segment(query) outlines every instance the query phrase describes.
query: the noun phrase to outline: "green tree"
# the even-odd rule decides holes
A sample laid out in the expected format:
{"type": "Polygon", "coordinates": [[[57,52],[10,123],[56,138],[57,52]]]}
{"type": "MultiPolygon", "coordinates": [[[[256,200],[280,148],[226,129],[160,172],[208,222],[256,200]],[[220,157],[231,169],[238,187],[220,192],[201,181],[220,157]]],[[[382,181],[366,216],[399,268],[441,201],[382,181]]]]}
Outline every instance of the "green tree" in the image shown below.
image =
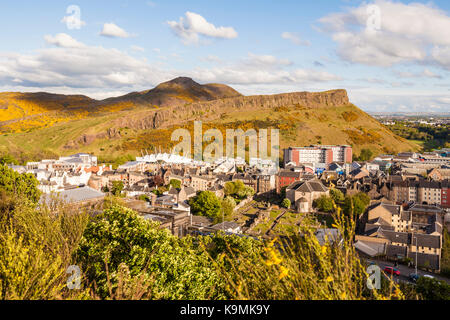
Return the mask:
{"type": "Polygon", "coordinates": [[[39,182],[32,174],[20,174],[6,166],[7,165],[0,164],[0,190],[4,190],[5,193],[14,196],[19,196],[23,195],[32,202],[36,203],[40,200],[41,193],[38,188],[39,182]]]}
{"type": "Polygon", "coordinates": [[[330,196],[322,195],[321,197],[315,200],[314,199],[313,206],[316,208],[321,211],[326,212],[332,212],[334,208],[333,203],[333,201],[330,196]]]}
{"type": "Polygon", "coordinates": [[[219,215],[221,207],[221,202],[213,192],[209,191],[202,191],[198,195],[194,197],[189,200],[189,204],[191,208],[191,212],[195,215],[203,216],[208,217],[215,219],[219,215]]]}
{"type": "Polygon", "coordinates": [[[255,192],[253,188],[245,185],[242,180],[238,180],[231,182],[227,182],[224,187],[225,195],[234,197],[236,199],[242,199],[247,198],[252,196],[256,193],[255,192]]]}
{"type": "Polygon", "coordinates": [[[359,216],[364,213],[367,208],[370,204],[370,198],[367,194],[363,193],[359,193],[354,196],[353,197],[353,204],[354,214],[357,216],[359,216]]]}
{"type": "Polygon", "coordinates": [[[416,289],[417,293],[421,294],[425,300],[450,300],[450,286],[446,282],[424,277],[420,277],[417,283],[416,289]]]}
{"type": "Polygon", "coordinates": [[[444,228],[443,231],[443,243],[442,250],[441,269],[441,273],[447,276],[448,277],[450,277],[450,235],[446,228],[444,228]]]}
{"type": "Polygon", "coordinates": [[[172,187],[176,189],[180,189],[181,187],[181,181],[176,179],[171,179],[169,183],[172,187]]]}
{"type": "Polygon", "coordinates": [[[373,156],[373,152],[369,149],[362,149],[362,150],[359,157],[359,161],[367,161],[371,160],[373,156]]]}
{"type": "Polygon", "coordinates": [[[235,194],[236,193],[235,184],[235,183],[230,181],[230,182],[225,183],[224,190],[224,192],[226,196],[231,196],[235,194]]]}
{"type": "Polygon", "coordinates": [[[291,206],[291,201],[287,198],[285,198],[282,202],[282,207],[289,209],[291,206]]]}
{"type": "Polygon", "coordinates": [[[344,195],[340,190],[336,189],[331,189],[330,192],[330,196],[335,203],[343,203],[345,199],[345,197],[344,195]]]}
{"type": "Polygon", "coordinates": [[[166,230],[160,230],[158,224],[146,220],[130,209],[119,206],[113,206],[95,219],[90,222],[83,235],[79,248],[76,253],[77,263],[81,265],[90,283],[94,283],[101,298],[111,298],[111,292],[120,287],[120,271],[125,270],[129,277],[145,284],[144,288],[151,293],[153,299],[183,299],[190,300],[221,299],[218,295],[219,279],[205,251],[200,249],[196,239],[190,237],[180,238],[173,236],[166,230]]]}
{"type": "Polygon", "coordinates": [[[222,203],[221,205],[224,215],[228,217],[231,216],[236,206],[236,202],[233,198],[228,196],[229,197],[225,197],[222,201],[222,203]]]}
{"type": "Polygon", "coordinates": [[[124,185],[122,181],[113,181],[112,186],[111,193],[115,196],[120,197],[124,188],[124,185]]]}
{"type": "Polygon", "coordinates": [[[0,157],[0,164],[6,165],[10,164],[17,165],[20,163],[14,157],[9,154],[5,154],[0,157]]]}

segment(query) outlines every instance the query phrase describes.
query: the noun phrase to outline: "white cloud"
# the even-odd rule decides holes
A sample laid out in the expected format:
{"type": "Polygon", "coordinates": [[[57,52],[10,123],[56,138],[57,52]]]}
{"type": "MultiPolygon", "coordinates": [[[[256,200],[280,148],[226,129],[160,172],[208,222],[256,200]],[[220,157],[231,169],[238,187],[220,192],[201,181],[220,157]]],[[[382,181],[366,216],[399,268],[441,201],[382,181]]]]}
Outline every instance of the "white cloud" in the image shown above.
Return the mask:
{"type": "Polygon", "coordinates": [[[390,66],[401,63],[416,62],[432,64],[437,64],[450,69],[450,33],[442,30],[450,30],[450,17],[443,11],[430,4],[411,3],[407,4],[385,0],[376,0],[375,4],[379,10],[380,15],[373,16],[373,12],[368,11],[371,5],[365,3],[356,8],[352,8],[344,12],[331,14],[320,19],[322,30],[332,34],[332,38],[338,45],[337,51],[341,58],[351,62],[380,66],[390,66]],[[380,20],[379,28],[369,28],[372,16],[380,20]],[[430,53],[429,47],[433,48],[430,53]]]}
{"type": "MultiPolygon", "coordinates": [[[[14,86],[19,82],[22,87],[38,88],[72,88],[72,92],[77,92],[79,88],[88,88],[100,92],[119,88],[123,89],[147,88],[178,75],[170,70],[164,71],[152,66],[144,59],[137,59],[117,49],[110,49],[99,46],[91,46],[85,45],[73,46],[61,45],[56,48],[47,48],[39,50],[34,54],[28,55],[18,53],[0,54],[0,86],[14,86]]],[[[67,44],[57,36],[53,37],[46,36],[46,40],[59,44],[67,44]]]]}
{"type": "Polygon", "coordinates": [[[131,48],[133,51],[140,52],[145,52],[145,49],[141,47],[136,45],[132,45],[131,48]]]}
{"type": "Polygon", "coordinates": [[[302,40],[299,34],[290,32],[283,32],[281,36],[284,39],[289,40],[295,44],[298,45],[305,46],[309,46],[312,44],[308,41],[304,40],[302,40]]]}
{"type": "Polygon", "coordinates": [[[421,72],[397,71],[394,72],[394,73],[397,77],[402,78],[429,78],[442,79],[442,76],[438,74],[433,72],[430,70],[426,68],[421,72]]]}
{"type": "Polygon", "coordinates": [[[225,64],[223,63],[219,66],[210,69],[200,68],[189,73],[191,76],[204,82],[215,82],[224,83],[232,85],[291,85],[295,84],[303,86],[307,84],[334,81],[341,81],[340,77],[327,72],[314,70],[296,69],[289,68],[293,63],[286,59],[280,59],[274,56],[268,55],[257,55],[249,52],[248,57],[241,59],[235,63],[225,64]]]}
{"type": "Polygon", "coordinates": [[[66,24],[67,28],[72,30],[73,29],[80,29],[87,24],[86,23],[85,21],[81,20],[81,11],[79,7],[75,5],[72,5],[67,8],[67,14],[72,14],[68,16],[64,16],[60,22],[66,24]]]}
{"type": "Polygon", "coordinates": [[[128,38],[132,36],[132,35],[127,32],[123,29],[113,23],[105,23],[101,32],[100,35],[107,37],[118,38],[128,38]]]}
{"type": "Polygon", "coordinates": [[[184,17],[180,17],[180,21],[168,21],[167,23],[175,34],[182,39],[185,44],[194,44],[199,42],[201,36],[213,38],[230,39],[236,38],[239,34],[231,27],[217,27],[207,21],[205,18],[198,14],[191,12],[186,12],[184,17]]]}
{"type": "Polygon", "coordinates": [[[248,53],[248,58],[244,60],[244,63],[249,66],[258,67],[262,66],[265,67],[275,67],[288,66],[293,64],[290,60],[286,59],[279,59],[274,56],[270,55],[257,55],[252,53],[248,53]]]}
{"type": "Polygon", "coordinates": [[[59,33],[54,36],[48,35],[47,35],[43,38],[45,39],[47,43],[60,47],[65,48],[80,48],[85,46],[85,45],[71,37],[70,35],[63,33],[59,33]]]}

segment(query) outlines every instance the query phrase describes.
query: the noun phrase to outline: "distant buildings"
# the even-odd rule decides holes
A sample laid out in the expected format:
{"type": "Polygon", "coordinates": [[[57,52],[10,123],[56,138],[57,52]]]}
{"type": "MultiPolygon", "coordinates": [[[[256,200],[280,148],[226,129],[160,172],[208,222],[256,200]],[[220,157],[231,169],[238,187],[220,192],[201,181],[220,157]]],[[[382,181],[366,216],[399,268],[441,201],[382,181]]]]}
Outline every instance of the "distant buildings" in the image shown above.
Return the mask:
{"type": "Polygon", "coordinates": [[[347,145],[339,146],[334,146],[317,145],[309,147],[291,147],[284,150],[284,167],[291,163],[298,166],[302,164],[308,163],[317,164],[329,164],[333,162],[352,163],[352,147],[347,145]]]}
{"type": "Polygon", "coordinates": [[[380,202],[371,206],[364,215],[360,216],[358,232],[355,238],[355,247],[364,254],[372,257],[380,255],[384,255],[391,259],[403,259],[408,258],[413,265],[417,259],[417,266],[435,271],[439,271],[441,267],[440,265],[442,245],[443,218],[443,210],[433,206],[415,205],[405,209],[401,206],[380,202]]]}
{"type": "Polygon", "coordinates": [[[295,182],[287,187],[286,192],[286,198],[290,200],[292,205],[298,212],[303,213],[308,213],[312,210],[314,200],[319,198],[324,195],[329,196],[329,189],[323,185],[321,181],[317,179],[313,179],[306,181],[299,181],[295,182]]]}

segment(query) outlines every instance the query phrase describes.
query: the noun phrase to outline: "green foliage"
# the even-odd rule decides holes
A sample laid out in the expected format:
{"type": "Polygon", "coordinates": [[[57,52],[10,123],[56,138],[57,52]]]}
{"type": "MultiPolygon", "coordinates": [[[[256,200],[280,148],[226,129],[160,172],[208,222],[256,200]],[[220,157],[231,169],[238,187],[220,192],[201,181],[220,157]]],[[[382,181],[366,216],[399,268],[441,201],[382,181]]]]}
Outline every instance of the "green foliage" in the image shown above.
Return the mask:
{"type": "Polygon", "coordinates": [[[194,197],[189,200],[189,204],[191,208],[191,212],[195,215],[203,216],[208,217],[215,219],[219,215],[221,207],[221,202],[213,192],[209,191],[204,191],[199,193],[194,197]]]}
{"type": "Polygon", "coordinates": [[[336,189],[331,189],[330,192],[330,196],[335,203],[343,203],[344,199],[345,201],[345,197],[344,195],[340,190],[336,189]]]}
{"type": "Polygon", "coordinates": [[[371,160],[373,156],[373,152],[369,149],[362,149],[359,157],[358,157],[354,160],[361,161],[369,161],[371,160]]]}
{"type": "Polygon", "coordinates": [[[252,196],[256,193],[255,192],[254,189],[245,185],[242,181],[243,180],[237,180],[235,181],[226,183],[224,189],[225,195],[235,197],[233,198],[241,200],[252,196]]]}
{"type": "Polygon", "coordinates": [[[118,206],[113,206],[88,225],[85,231],[79,248],[76,254],[78,260],[83,266],[89,281],[96,283],[98,295],[102,298],[110,297],[112,292],[119,287],[119,270],[125,267],[131,279],[138,277],[146,284],[154,299],[214,299],[221,298],[212,291],[218,286],[218,278],[211,265],[204,251],[199,250],[194,238],[187,237],[182,239],[173,236],[166,230],[159,230],[157,224],[147,221],[131,210],[118,206]]]}
{"type": "Polygon", "coordinates": [[[417,293],[421,294],[425,300],[450,300],[450,286],[446,282],[424,277],[420,277],[417,283],[416,289],[417,293]]]}
{"type": "Polygon", "coordinates": [[[234,199],[234,198],[228,196],[223,199],[221,205],[223,212],[226,217],[228,217],[232,215],[234,210],[236,206],[236,202],[234,199]]]}
{"type": "Polygon", "coordinates": [[[52,210],[44,205],[37,207],[31,204],[23,197],[11,211],[0,211],[0,300],[5,299],[9,300],[13,299],[28,300],[84,298],[87,292],[78,290],[70,291],[66,289],[67,276],[66,271],[68,266],[73,264],[72,253],[77,247],[82,234],[88,220],[88,216],[78,208],[74,209],[66,206],[55,199],[52,204],[52,210]]]}
{"type": "Polygon", "coordinates": [[[359,193],[353,196],[353,206],[354,214],[358,216],[364,213],[370,203],[370,198],[367,194],[363,193],[359,193]]]}
{"type": "Polygon", "coordinates": [[[400,121],[396,121],[395,125],[390,125],[389,128],[396,134],[406,139],[414,141],[420,141],[423,145],[423,151],[432,151],[433,149],[437,149],[445,147],[449,140],[449,124],[438,127],[432,125],[422,124],[418,124],[400,121]]]}
{"type": "Polygon", "coordinates": [[[137,159],[132,155],[129,154],[125,155],[117,157],[107,157],[101,156],[98,158],[98,162],[99,164],[103,164],[112,165],[113,169],[117,169],[119,166],[124,164],[130,161],[134,161],[137,159]]]}
{"type": "Polygon", "coordinates": [[[124,185],[122,181],[113,181],[112,186],[111,192],[113,196],[120,197],[122,194],[122,192],[124,188],[124,185]]]}
{"type": "Polygon", "coordinates": [[[329,197],[325,195],[322,195],[321,197],[315,200],[314,199],[313,205],[315,208],[323,212],[332,212],[334,208],[333,204],[333,200],[329,197]]]}
{"type": "Polygon", "coordinates": [[[289,209],[291,206],[291,201],[287,198],[285,198],[282,202],[282,207],[289,209]]]}
{"type": "Polygon", "coordinates": [[[363,193],[358,193],[352,197],[348,196],[346,196],[342,207],[345,214],[344,215],[357,217],[364,213],[367,208],[370,204],[370,198],[367,194],[363,193]]]}
{"type": "Polygon", "coordinates": [[[13,157],[13,156],[9,154],[5,154],[1,156],[0,157],[0,163],[1,165],[5,165],[12,164],[17,165],[19,164],[18,160],[13,157]]]}
{"type": "Polygon", "coordinates": [[[450,277],[450,235],[446,228],[443,228],[443,244],[442,248],[441,269],[441,273],[449,277],[450,277]]]}
{"type": "Polygon", "coordinates": [[[172,187],[176,189],[180,189],[181,187],[181,181],[176,179],[171,179],[169,183],[172,187]]]}
{"type": "Polygon", "coordinates": [[[9,169],[6,165],[0,164],[0,190],[4,190],[8,194],[19,196],[23,195],[29,200],[36,203],[40,200],[41,193],[36,187],[40,184],[35,177],[31,174],[20,174],[11,169],[9,169]]]}

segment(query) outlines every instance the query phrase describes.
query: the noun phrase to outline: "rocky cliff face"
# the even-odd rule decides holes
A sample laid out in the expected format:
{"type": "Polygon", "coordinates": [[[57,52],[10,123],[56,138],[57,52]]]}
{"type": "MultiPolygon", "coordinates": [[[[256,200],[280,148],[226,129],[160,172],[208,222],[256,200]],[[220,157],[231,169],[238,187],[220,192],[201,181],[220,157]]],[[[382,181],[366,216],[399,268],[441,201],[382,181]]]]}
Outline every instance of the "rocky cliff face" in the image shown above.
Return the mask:
{"type": "MultiPolygon", "coordinates": [[[[346,90],[342,89],[316,93],[306,92],[301,92],[272,95],[246,96],[236,97],[203,102],[187,103],[180,104],[158,109],[154,109],[137,113],[128,117],[121,117],[113,121],[107,132],[99,133],[96,137],[90,136],[88,137],[84,136],[77,140],[75,144],[91,144],[96,138],[101,139],[107,137],[110,139],[119,138],[118,129],[126,127],[138,130],[144,130],[164,128],[175,125],[183,124],[190,121],[196,120],[211,121],[219,119],[224,114],[235,112],[242,110],[249,111],[267,110],[282,107],[294,107],[313,108],[336,107],[349,105],[350,103],[346,90]]],[[[74,147],[74,142],[69,144],[74,147]]]]}
{"type": "Polygon", "coordinates": [[[201,115],[210,120],[218,119],[223,114],[234,112],[245,109],[246,111],[257,110],[272,109],[280,107],[289,107],[298,106],[308,108],[339,107],[350,104],[346,90],[335,90],[319,93],[302,92],[273,95],[266,95],[230,98],[204,102],[198,102],[181,105],[177,105],[167,108],[152,110],[140,115],[139,118],[117,119],[114,124],[114,127],[128,127],[138,129],[155,129],[194,119],[201,115]]]}

